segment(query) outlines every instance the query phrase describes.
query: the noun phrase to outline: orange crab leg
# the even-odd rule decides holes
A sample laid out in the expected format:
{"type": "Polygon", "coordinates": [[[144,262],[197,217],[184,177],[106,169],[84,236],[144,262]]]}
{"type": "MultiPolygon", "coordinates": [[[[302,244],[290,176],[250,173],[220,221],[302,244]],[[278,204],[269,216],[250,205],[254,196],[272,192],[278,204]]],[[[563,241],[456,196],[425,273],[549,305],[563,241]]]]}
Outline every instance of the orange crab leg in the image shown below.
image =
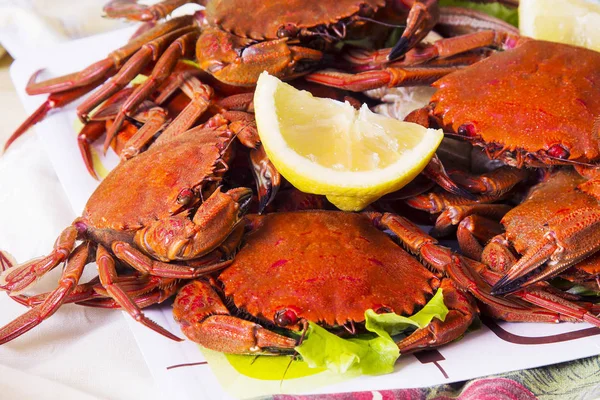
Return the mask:
{"type": "Polygon", "coordinates": [[[22,265],[16,266],[9,269],[0,275],[0,288],[9,292],[17,292],[26,288],[47,272],[66,260],[72,252],[77,236],[77,231],[75,227],[71,226],[65,229],[59,236],[54,245],[53,251],[47,256],[40,259],[34,259],[22,265]]]}
{"type": "MultiPolygon", "coordinates": [[[[544,282],[540,282],[525,289],[520,290],[512,294],[512,296],[522,299],[531,304],[533,304],[545,309],[554,311],[558,313],[556,321],[584,321],[596,326],[600,326],[600,319],[591,313],[595,305],[588,303],[576,303],[569,300],[576,300],[578,297],[558,290],[544,282]]],[[[487,283],[494,284],[503,276],[499,273],[491,270],[484,265],[468,259],[463,259],[469,264],[471,268],[479,273],[483,276],[487,283]]]]}
{"type": "MultiPolygon", "coordinates": [[[[157,259],[165,261],[176,260],[191,260],[207,254],[218,247],[231,233],[241,220],[242,216],[245,212],[252,194],[252,190],[245,188],[236,188],[224,193],[218,188],[202,205],[196,212],[192,220],[186,215],[177,214],[150,224],[136,232],[134,241],[140,249],[157,259]]],[[[193,204],[194,199],[181,197],[181,203],[193,204]]],[[[188,196],[196,196],[192,192],[188,196]]]]}
{"type": "Polygon", "coordinates": [[[517,184],[526,180],[530,175],[529,171],[523,168],[520,169],[506,166],[503,166],[492,171],[478,176],[459,171],[454,171],[450,174],[452,180],[461,186],[468,189],[471,193],[479,193],[499,197],[511,190],[517,184]]]}
{"type": "Polygon", "coordinates": [[[154,260],[144,254],[126,242],[117,242],[112,243],[112,251],[118,258],[142,273],[155,275],[160,277],[180,279],[193,279],[212,272],[220,270],[228,266],[231,262],[231,260],[224,261],[199,268],[191,267],[183,264],[167,263],[154,260]]]}
{"type": "Polygon", "coordinates": [[[474,319],[477,313],[477,308],[472,298],[458,291],[450,279],[443,279],[439,287],[443,290],[444,304],[448,307],[449,311],[444,321],[437,319],[433,319],[426,327],[417,330],[397,343],[401,353],[408,353],[420,350],[424,348],[429,348],[441,346],[454,340],[461,336],[467,329],[474,319]]]}
{"type": "Polygon", "coordinates": [[[570,212],[565,215],[559,215],[548,222],[549,230],[536,245],[531,248],[511,267],[503,278],[496,283],[492,289],[493,294],[507,294],[549,277],[554,276],[600,249],[600,209],[586,207],[570,212]]]}
{"type": "Polygon", "coordinates": [[[77,109],[77,114],[82,121],[87,121],[89,112],[105,100],[122,89],[133,79],[138,75],[149,62],[157,59],[164,50],[172,41],[195,28],[192,27],[184,27],[171,32],[143,45],[123,66],[115,76],[104,84],[95,92],[84,101],[77,109]]]}
{"type": "Polygon", "coordinates": [[[131,298],[123,288],[119,285],[114,259],[102,245],[98,245],[96,260],[101,284],[112,298],[133,318],[147,327],[168,338],[175,341],[183,341],[180,338],[165,329],[144,315],[142,311],[131,298]]]}
{"type": "Polygon", "coordinates": [[[392,67],[382,69],[351,74],[330,69],[319,71],[306,75],[305,78],[308,81],[345,90],[360,92],[381,87],[413,86],[418,85],[428,85],[449,74],[458,70],[460,67],[441,67],[437,68],[419,67],[410,67],[404,68],[392,67]]]}
{"type": "Polygon", "coordinates": [[[88,261],[90,243],[82,243],[74,249],[68,260],[65,268],[60,279],[58,287],[48,295],[44,302],[25,313],[0,329],[0,345],[8,342],[37,326],[44,320],[51,316],[63,303],[65,299],[77,285],[84,268],[88,261]]]}
{"type": "Polygon", "coordinates": [[[35,83],[36,73],[26,88],[27,93],[31,95],[60,92],[82,86],[88,85],[93,83],[98,84],[105,78],[114,74],[121,64],[145,44],[173,30],[193,24],[193,16],[182,16],[165,22],[131,40],[124,46],[110,53],[105,59],[93,64],[81,71],[41,82],[35,83]]]}
{"type": "MultiPolygon", "coordinates": [[[[229,126],[238,139],[245,147],[250,148],[250,159],[253,169],[253,175],[256,183],[259,201],[258,212],[260,215],[264,210],[274,199],[279,189],[281,182],[281,176],[269,159],[264,149],[260,143],[260,139],[257,129],[254,115],[244,111],[223,111],[222,116],[231,121],[229,126]]],[[[227,100],[225,104],[232,105],[237,108],[248,108],[242,105],[241,101],[244,99],[248,101],[250,97],[245,95],[234,99],[227,100]]]]}
{"type": "Polygon", "coordinates": [[[14,132],[5,143],[4,148],[5,152],[9,148],[11,144],[26,132],[34,125],[43,120],[47,116],[50,111],[64,106],[70,103],[94,89],[97,85],[94,83],[89,85],[78,87],[59,93],[51,94],[44,103],[29,116],[14,132]]]}
{"type": "Polygon", "coordinates": [[[231,316],[227,308],[217,293],[206,280],[196,280],[185,285],[179,292],[175,300],[173,312],[175,320],[179,323],[184,334],[191,340],[211,349],[227,353],[240,354],[285,353],[292,354],[297,343],[295,339],[274,333],[256,323],[231,316]]]}
{"type": "Polygon", "coordinates": [[[406,27],[401,37],[393,48],[389,56],[390,61],[402,56],[407,51],[413,47],[423,39],[433,28],[439,19],[439,8],[437,0],[400,0],[404,4],[410,6],[410,10],[406,22],[406,27]]]}
{"type": "MultiPolygon", "coordinates": [[[[449,234],[454,226],[458,225],[464,220],[471,216],[486,217],[499,221],[513,207],[503,204],[472,204],[474,205],[453,206],[449,206],[440,214],[436,220],[435,226],[431,234],[434,236],[444,236],[449,234]]],[[[503,232],[502,227],[495,228],[489,225],[487,231],[499,231],[488,237],[488,241],[492,237],[503,232]]]]}
{"type": "Polygon", "coordinates": [[[99,179],[93,165],[93,160],[90,145],[102,136],[106,130],[105,121],[91,121],[86,123],[77,136],[78,146],[83,160],[88,171],[93,178],[99,179]]]}
{"type": "Polygon", "coordinates": [[[516,293],[510,298],[495,297],[491,293],[490,285],[481,278],[474,270],[487,268],[484,265],[453,253],[448,249],[438,245],[436,240],[422,232],[416,225],[402,217],[390,214],[378,215],[373,213],[374,222],[382,228],[391,230],[412,253],[420,255],[429,265],[451,278],[453,282],[464,290],[468,290],[482,305],[491,316],[509,321],[552,322],[579,320],[588,322],[600,327],[600,319],[590,314],[586,309],[582,315],[582,308],[562,298],[555,298],[551,293],[545,294],[545,302],[531,296],[532,302],[541,305],[543,309],[529,306],[530,305],[520,301],[530,294],[516,293]],[[472,267],[477,264],[477,268],[472,267]]]}
{"type": "Polygon", "coordinates": [[[455,60],[451,57],[486,47],[497,48],[509,47],[512,43],[517,40],[517,35],[509,35],[503,32],[490,31],[481,31],[444,39],[423,46],[418,48],[414,48],[409,51],[400,59],[391,63],[388,58],[392,49],[382,49],[373,51],[363,50],[352,50],[343,57],[354,65],[352,66],[360,66],[360,70],[366,67],[375,68],[385,65],[397,67],[408,67],[418,65],[430,67],[434,66],[426,63],[436,59],[450,59],[451,61],[447,64],[440,60],[441,64],[437,66],[446,66],[464,64],[468,65],[481,59],[481,55],[468,54],[468,57],[460,57],[455,60]]]}
{"type": "MultiPolygon", "coordinates": [[[[142,309],[155,304],[159,304],[176,293],[178,289],[178,285],[171,285],[163,289],[157,288],[153,289],[148,292],[140,293],[134,295],[130,294],[132,300],[138,308],[142,309]]],[[[91,298],[75,302],[79,305],[98,308],[118,309],[122,307],[112,298],[91,298]]]]}
{"type": "Polygon", "coordinates": [[[261,214],[264,210],[275,198],[281,183],[281,176],[269,159],[263,147],[264,146],[258,146],[250,151],[250,158],[253,169],[253,174],[256,182],[259,200],[258,213],[261,214]]]}
{"type": "Polygon", "coordinates": [[[194,67],[192,68],[188,65],[180,61],[179,61],[175,68],[174,72],[166,79],[162,86],[158,88],[155,103],[161,105],[172,95],[187,81],[192,77],[198,77],[206,74],[205,72],[194,67]]]}
{"type": "Polygon", "coordinates": [[[474,200],[475,198],[471,193],[456,184],[448,175],[443,165],[436,154],[434,155],[422,172],[425,176],[433,181],[446,191],[466,200],[474,200]]]}
{"type": "MultiPolygon", "coordinates": [[[[460,222],[457,229],[457,239],[462,253],[468,257],[478,260],[482,259],[483,247],[480,243],[486,243],[495,236],[503,232],[503,228],[501,224],[477,214],[466,217],[460,222]]],[[[499,208],[501,214],[506,211],[499,208]]],[[[489,205],[501,207],[503,205],[489,205]]]]}
{"type": "MultiPolygon", "coordinates": [[[[440,16],[436,31],[446,36],[454,36],[470,32],[486,30],[500,32],[506,32],[515,35],[519,35],[519,30],[514,26],[502,20],[478,10],[461,7],[440,7],[440,16]]],[[[498,3],[502,3],[500,0],[498,3]]]]}
{"type": "Polygon", "coordinates": [[[137,87],[123,105],[112,126],[107,133],[104,145],[104,151],[106,151],[115,135],[119,130],[127,115],[131,113],[159,87],[169,76],[180,58],[192,54],[199,33],[196,31],[187,33],[173,41],[164,52],[154,67],[150,76],[144,83],[137,87]]]}
{"type": "Polygon", "coordinates": [[[104,6],[103,10],[108,18],[125,18],[129,20],[140,21],[157,21],[166,18],[171,12],[185,4],[192,3],[196,3],[200,4],[205,2],[198,0],[164,0],[150,6],[137,4],[137,0],[112,0],[104,6]]]}
{"type": "Polygon", "coordinates": [[[136,119],[140,119],[145,121],[144,125],[125,143],[120,153],[120,157],[123,161],[129,159],[137,155],[141,150],[167,122],[168,116],[163,108],[156,106],[150,106],[149,110],[144,110],[136,114],[136,119]]]}
{"type": "Polygon", "coordinates": [[[190,76],[182,82],[181,87],[185,94],[190,98],[190,102],[176,118],[172,121],[161,135],[161,140],[167,140],[177,135],[187,131],[196,121],[209,107],[213,95],[213,91],[211,87],[203,83],[194,76],[190,76]]]}

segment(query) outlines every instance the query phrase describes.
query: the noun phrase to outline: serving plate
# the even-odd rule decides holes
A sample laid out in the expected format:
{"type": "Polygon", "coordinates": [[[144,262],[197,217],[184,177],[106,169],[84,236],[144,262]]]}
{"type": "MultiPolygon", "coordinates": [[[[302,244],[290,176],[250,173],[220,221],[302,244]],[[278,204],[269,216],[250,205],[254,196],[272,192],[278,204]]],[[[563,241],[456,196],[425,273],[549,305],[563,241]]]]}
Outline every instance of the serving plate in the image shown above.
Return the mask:
{"type": "MultiPolygon", "coordinates": [[[[327,372],[299,378],[282,380],[283,370],[268,380],[252,378],[238,372],[223,355],[202,350],[190,341],[179,343],[170,341],[137,323],[124,314],[153,375],[165,392],[178,399],[249,397],[277,393],[329,393],[422,387],[465,380],[488,375],[557,363],[600,354],[600,330],[587,324],[522,324],[487,321],[478,329],[469,333],[462,339],[439,349],[415,355],[401,356],[393,373],[381,376],[337,376],[327,372]]],[[[11,75],[19,96],[28,112],[32,112],[44,101],[46,96],[28,96],[24,90],[28,79],[37,69],[44,69],[41,79],[57,76],[78,70],[104,57],[111,51],[124,44],[133,32],[131,28],[74,41],[23,56],[11,65],[11,75]]],[[[76,140],[76,102],[53,114],[37,125],[35,130],[52,163],[76,214],[80,214],[89,196],[99,183],[89,176],[81,159],[76,140]]],[[[174,333],[183,336],[171,315],[170,305],[166,304],[144,310],[148,316],[174,333]]],[[[119,159],[110,150],[106,157],[100,157],[100,162],[108,169],[114,167],[119,159]]],[[[96,147],[98,155],[102,139],[96,147]]]]}

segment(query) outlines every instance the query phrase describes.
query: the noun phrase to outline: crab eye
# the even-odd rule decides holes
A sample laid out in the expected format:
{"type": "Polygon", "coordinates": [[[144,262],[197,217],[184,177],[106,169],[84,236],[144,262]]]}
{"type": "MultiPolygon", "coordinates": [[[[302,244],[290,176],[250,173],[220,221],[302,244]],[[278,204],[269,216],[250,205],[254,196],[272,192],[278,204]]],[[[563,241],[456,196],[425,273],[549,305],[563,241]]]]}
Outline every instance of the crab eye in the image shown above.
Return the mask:
{"type": "Polygon", "coordinates": [[[274,320],[276,324],[280,326],[284,326],[295,325],[298,321],[298,317],[296,312],[290,309],[284,309],[276,312],[274,316],[274,320]]]}
{"type": "Polygon", "coordinates": [[[470,123],[467,123],[460,126],[457,131],[458,134],[463,136],[472,137],[476,137],[477,133],[474,125],[470,123]]]}
{"type": "Polygon", "coordinates": [[[298,32],[298,28],[294,25],[290,23],[289,23],[279,27],[277,33],[277,37],[281,38],[288,37],[292,37],[296,36],[298,32]]]}
{"type": "Polygon", "coordinates": [[[568,159],[570,155],[570,152],[563,145],[559,144],[554,144],[547,150],[547,154],[552,157],[562,159],[568,159]]]}
{"type": "Polygon", "coordinates": [[[182,190],[179,194],[177,198],[177,203],[182,205],[185,206],[190,204],[194,198],[195,196],[194,192],[191,189],[187,188],[182,190]]]}
{"type": "Polygon", "coordinates": [[[394,311],[390,308],[390,307],[382,305],[381,305],[373,307],[374,311],[375,309],[375,313],[379,314],[390,313],[394,311]]]}

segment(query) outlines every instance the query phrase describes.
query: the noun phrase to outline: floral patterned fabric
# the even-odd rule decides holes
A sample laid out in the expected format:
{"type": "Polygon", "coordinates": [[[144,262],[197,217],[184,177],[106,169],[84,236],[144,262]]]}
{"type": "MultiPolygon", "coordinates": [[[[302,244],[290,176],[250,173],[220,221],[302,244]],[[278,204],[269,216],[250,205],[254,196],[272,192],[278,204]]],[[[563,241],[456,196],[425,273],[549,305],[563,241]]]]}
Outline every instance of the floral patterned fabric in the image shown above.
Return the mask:
{"type": "Polygon", "coordinates": [[[263,399],[282,400],[311,400],[315,399],[338,400],[447,400],[455,399],[462,400],[586,400],[600,399],[600,355],[587,358],[544,367],[511,372],[499,375],[427,388],[390,390],[304,396],[286,395],[277,395],[263,399]]]}

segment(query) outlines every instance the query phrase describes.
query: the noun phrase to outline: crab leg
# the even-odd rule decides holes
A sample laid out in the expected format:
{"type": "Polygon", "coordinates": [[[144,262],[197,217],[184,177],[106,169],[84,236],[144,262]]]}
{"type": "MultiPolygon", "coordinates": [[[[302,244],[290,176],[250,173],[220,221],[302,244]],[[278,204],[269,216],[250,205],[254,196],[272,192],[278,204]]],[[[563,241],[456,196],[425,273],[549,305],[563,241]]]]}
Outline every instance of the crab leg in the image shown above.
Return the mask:
{"type": "Polygon", "coordinates": [[[500,197],[512,189],[517,184],[526,180],[530,176],[529,171],[523,168],[521,169],[505,166],[503,166],[492,171],[478,176],[459,171],[454,171],[450,174],[453,181],[473,193],[477,193],[500,197]]]}
{"type": "Polygon", "coordinates": [[[419,67],[409,67],[405,68],[395,67],[389,67],[379,70],[367,71],[354,74],[344,73],[336,70],[328,69],[312,73],[305,76],[306,80],[312,82],[341,89],[357,92],[360,92],[381,87],[415,86],[416,85],[429,85],[446,75],[461,69],[458,67],[441,67],[437,68],[419,67]]]}
{"type": "MultiPolygon", "coordinates": [[[[169,278],[163,278],[155,276],[136,274],[119,276],[115,280],[127,293],[140,308],[144,308],[150,305],[162,302],[176,292],[178,286],[175,284],[177,280],[169,278]]],[[[102,308],[120,308],[119,304],[115,302],[101,285],[99,277],[97,277],[86,283],[77,285],[73,290],[65,299],[63,304],[70,303],[75,303],[88,306],[94,306],[102,308]]],[[[28,296],[22,294],[11,296],[13,300],[28,307],[33,307],[42,303],[50,294],[50,292],[32,296],[28,296]]]]}
{"type": "Polygon", "coordinates": [[[65,229],[59,236],[56,241],[53,251],[46,257],[35,259],[18,266],[13,267],[3,272],[0,276],[0,288],[9,292],[18,292],[23,290],[33,283],[47,272],[54,268],[67,259],[71,253],[75,244],[77,237],[77,230],[73,225],[65,229]]]}
{"type": "Polygon", "coordinates": [[[126,142],[120,153],[120,157],[123,161],[129,159],[137,155],[141,150],[154,136],[164,126],[168,119],[168,115],[164,109],[160,107],[151,105],[149,109],[137,113],[135,117],[137,119],[145,121],[144,125],[126,142]]]}
{"type": "MultiPolygon", "coordinates": [[[[495,236],[503,232],[502,224],[484,217],[476,214],[467,217],[460,222],[457,229],[457,239],[461,250],[463,254],[470,258],[479,260],[482,258],[483,248],[482,243],[486,243],[495,236]]],[[[502,207],[500,205],[489,205],[494,206],[502,207]]]]}
{"type": "Polygon", "coordinates": [[[420,350],[426,348],[438,347],[454,340],[463,335],[474,319],[477,313],[477,307],[471,297],[466,295],[458,290],[449,279],[443,279],[439,287],[443,290],[444,304],[448,307],[449,311],[444,321],[438,319],[434,319],[425,327],[417,330],[397,343],[401,353],[407,353],[420,350]]]}
{"type": "MultiPolygon", "coordinates": [[[[171,285],[163,289],[156,288],[148,292],[134,295],[129,294],[132,300],[138,308],[142,309],[155,304],[159,304],[176,293],[178,289],[178,285],[171,285]]],[[[79,305],[98,308],[118,309],[122,307],[112,298],[94,298],[76,302],[79,305]]]]}
{"type": "Polygon", "coordinates": [[[43,120],[48,114],[52,110],[63,107],[94,89],[97,85],[93,82],[92,84],[80,87],[77,87],[66,91],[49,95],[46,101],[25,120],[8,139],[5,143],[4,148],[5,152],[9,148],[11,144],[26,132],[34,125],[43,120]]]}
{"type": "MultiPolygon", "coordinates": [[[[416,225],[404,218],[390,214],[379,215],[372,214],[373,221],[382,229],[388,229],[393,232],[412,253],[419,255],[431,266],[452,279],[453,283],[463,290],[470,292],[482,305],[491,316],[508,321],[552,322],[577,320],[589,322],[600,327],[600,319],[591,314],[579,306],[564,299],[553,298],[551,294],[545,295],[545,301],[538,300],[526,293],[519,292],[508,298],[496,297],[491,294],[489,284],[482,279],[472,266],[479,263],[453,253],[448,249],[438,245],[436,240],[422,232],[416,225]],[[520,299],[530,299],[544,308],[532,307],[520,299]]],[[[481,263],[478,268],[486,268],[481,263]]]]}
{"type": "Polygon", "coordinates": [[[78,145],[82,158],[87,169],[91,176],[98,180],[99,178],[94,168],[91,150],[91,144],[101,137],[106,130],[106,123],[103,121],[91,121],[86,123],[77,136],[78,145]]]}
{"type": "Polygon", "coordinates": [[[548,221],[548,231],[541,240],[529,249],[525,253],[492,288],[492,294],[505,294],[510,293],[539,281],[558,274],[587,256],[596,252],[600,247],[600,209],[585,207],[571,212],[565,215],[559,215],[548,221]]]}
{"type": "Polygon", "coordinates": [[[153,257],[163,261],[178,260],[191,260],[207,254],[218,247],[232,232],[241,220],[252,194],[252,190],[245,188],[236,188],[224,193],[219,188],[208,198],[196,212],[191,221],[187,215],[178,214],[155,222],[136,232],[135,241],[139,248],[153,257]]]}
{"type": "MultiPolygon", "coordinates": [[[[432,67],[426,62],[437,59],[446,59],[467,52],[487,47],[496,48],[514,47],[513,43],[518,39],[518,35],[510,35],[504,32],[491,31],[486,30],[449,38],[437,40],[437,41],[422,47],[412,49],[405,54],[402,59],[396,61],[390,64],[388,57],[392,49],[383,49],[374,51],[356,50],[350,52],[343,57],[354,65],[367,66],[372,68],[384,65],[399,67],[408,67],[418,65],[422,65],[426,67],[432,67]]],[[[479,60],[479,57],[464,60],[474,61],[479,60]]]]}
{"type": "Polygon", "coordinates": [[[193,29],[193,27],[184,27],[171,32],[143,45],[123,66],[115,76],[104,84],[95,92],[84,101],[81,105],[77,107],[77,114],[82,121],[88,120],[88,115],[94,108],[126,86],[129,82],[137,76],[150,61],[156,60],[168,45],[177,38],[193,29]]]}
{"type": "Polygon", "coordinates": [[[197,0],[164,0],[151,6],[137,4],[137,0],[112,0],[104,6],[103,10],[108,18],[125,18],[129,20],[140,21],[157,21],[165,18],[174,10],[188,3],[203,3],[203,1],[197,0]]]}
{"type": "Polygon", "coordinates": [[[102,245],[98,245],[96,260],[98,266],[98,270],[101,283],[111,297],[133,318],[147,327],[168,338],[175,341],[183,341],[144,315],[141,310],[117,281],[118,279],[114,259],[102,245]]]}
{"type": "MultiPolygon", "coordinates": [[[[252,114],[242,111],[224,111],[222,114],[225,118],[231,121],[229,126],[238,139],[245,147],[250,148],[250,161],[253,168],[252,172],[256,183],[259,201],[258,214],[262,213],[267,206],[273,201],[279,189],[281,182],[281,176],[269,159],[264,149],[260,143],[260,138],[257,130],[255,118],[252,114]]],[[[241,104],[237,103],[237,107],[242,108],[241,104]]],[[[243,97],[248,99],[248,95],[243,97]]],[[[243,98],[239,98],[235,100],[240,100],[243,98]]]]}
{"type": "Polygon", "coordinates": [[[406,27],[401,37],[390,52],[389,59],[393,60],[401,56],[417,44],[430,32],[437,22],[439,18],[439,8],[437,0],[400,0],[400,3],[411,7],[406,22],[406,27]]]}
{"type": "Polygon", "coordinates": [[[498,198],[493,196],[481,195],[475,196],[471,194],[471,198],[466,198],[462,196],[443,192],[429,192],[406,199],[406,203],[413,208],[428,212],[431,214],[436,214],[442,212],[450,207],[468,206],[483,203],[488,203],[498,200],[498,198]]]}
{"type": "Polygon", "coordinates": [[[218,294],[207,281],[199,279],[189,283],[180,290],[175,300],[173,313],[175,320],[179,323],[184,334],[191,340],[211,349],[221,352],[239,354],[293,354],[297,343],[295,339],[283,336],[265,329],[261,325],[232,316],[218,294]]]}
{"type": "Polygon", "coordinates": [[[31,127],[45,118],[50,110],[62,107],[68,104],[94,89],[106,79],[115,74],[123,62],[138,50],[143,44],[175,29],[192,23],[192,17],[186,16],[168,21],[144,33],[124,46],[110,53],[107,58],[91,65],[82,71],[37,83],[35,81],[41,70],[33,74],[27,85],[26,90],[29,95],[51,93],[45,102],[20,125],[3,146],[5,150],[19,137],[31,127]]]}
{"type": "Polygon", "coordinates": [[[169,76],[180,58],[193,53],[194,47],[199,34],[196,30],[185,34],[173,41],[164,52],[153,69],[151,74],[145,82],[136,88],[129,98],[124,103],[112,126],[108,131],[104,145],[104,151],[106,151],[110,143],[115,135],[119,130],[127,115],[131,113],[159,87],[169,76]]]}
{"type": "Polygon", "coordinates": [[[133,93],[134,87],[126,87],[112,96],[108,99],[101,105],[95,110],[94,114],[89,116],[90,121],[102,121],[113,120],[118,113],[120,108],[126,99],[133,93]]]}
{"type": "Polygon", "coordinates": [[[448,175],[443,165],[436,154],[435,154],[424,169],[422,173],[441,187],[448,192],[467,200],[474,200],[474,197],[471,193],[457,185],[448,175]]]}
{"type": "MultiPolygon", "coordinates": [[[[453,227],[459,224],[467,218],[472,216],[487,217],[498,221],[513,207],[502,204],[472,204],[474,205],[453,206],[449,206],[440,214],[436,220],[435,226],[432,235],[441,237],[449,234],[453,227]]],[[[502,227],[498,228],[488,224],[483,231],[498,231],[488,237],[487,240],[503,231],[502,227]]],[[[464,224],[462,228],[466,228],[468,224],[464,224]]]]}
{"type": "Polygon", "coordinates": [[[154,103],[161,105],[172,95],[179,89],[192,77],[198,77],[207,73],[194,67],[193,68],[186,64],[179,61],[175,68],[174,72],[167,78],[163,84],[157,91],[158,92],[154,103]]]}
{"type": "Polygon", "coordinates": [[[28,331],[38,325],[44,320],[52,315],[63,303],[65,299],[77,285],[84,268],[88,261],[90,243],[82,243],[73,250],[60,279],[58,287],[48,295],[44,302],[25,313],[0,329],[0,345],[8,342],[28,331]]]}
{"type": "Polygon", "coordinates": [[[258,212],[260,215],[264,210],[275,198],[281,183],[281,176],[269,159],[262,145],[250,150],[250,160],[253,167],[253,173],[257,187],[259,201],[258,212]]]}
{"type": "MultiPolygon", "coordinates": [[[[554,311],[558,313],[557,321],[584,321],[596,326],[600,326],[600,319],[592,313],[595,305],[588,303],[576,303],[570,300],[576,300],[577,296],[561,292],[544,282],[540,282],[527,288],[514,293],[512,296],[522,299],[531,304],[533,304],[545,309],[554,311]]],[[[485,280],[488,284],[493,284],[500,280],[502,275],[489,269],[483,264],[467,259],[463,259],[473,270],[478,272],[485,280]]]]}
{"type": "Polygon", "coordinates": [[[176,118],[172,121],[161,135],[165,137],[160,140],[167,140],[175,136],[188,130],[204,112],[208,109],[213,95],[213,91],[211,87],[203,83],[194,76],[189,76],[181,85],[183,91],[191,100],[190,102],[176,118]]]}
{"type": "Polygon", "coordinates": [[[228,266],[231,262],[231,260],[224,261],[206,266],[202,268],[196,268],[181,264],[169,263],[154,260],[144,254],[126,242],[117,242],[113,242],[112,249],[113,253],[121,260],[125,262],[137,270],[145,274],[152,274],[160,277],[180,279],[193,279],[212,272],[220,270],[228,266]]]}
{"type": "Polygon", "coordinates": [[[123,62],[127,59],[146,43],[155,39],[167,33],[182,27],[191,25],[193,21],[193,16],[183,16],[169,20],[142,34],[130,41],[124,46],[110,53],[105,59],[91,65],[80,72],[70,74],[60,77],[47,80],[39,83],[35,83],[35,78],[38,73],[34,74],[26,88],[27,93],[31,95],[60,92],[82,86],[88,85],[93,83],[98,84],[107,77],[113,75],[123,62]]]}
{"type": "MultiPolygon", "coordinates": [[[[96,287],[99,285],[99,278],[97,277],[88,282],[80,284],[73,288],[70,294],[64,298],[63,304],[73,303],[74,302],[87,300],[103,296],[95,292],[96,287]]],[[[16,302],[30,308],[40,305],[50,296],[52,292],[47,292],[32,296],[21,294],[9,296],[16,302]]]]}
{"type": "Polygon", "coordinates": [[[446,36],[455,36],[455,34],[462,34],[475,31],[487,30],[501,32],[499,31],[510,33],[514,35],[519,35],[519,30],[514,26],[500,19],[491,16],[481,11],[462,7],[440,7],[440,16],[436,31],[446,36]]]}

